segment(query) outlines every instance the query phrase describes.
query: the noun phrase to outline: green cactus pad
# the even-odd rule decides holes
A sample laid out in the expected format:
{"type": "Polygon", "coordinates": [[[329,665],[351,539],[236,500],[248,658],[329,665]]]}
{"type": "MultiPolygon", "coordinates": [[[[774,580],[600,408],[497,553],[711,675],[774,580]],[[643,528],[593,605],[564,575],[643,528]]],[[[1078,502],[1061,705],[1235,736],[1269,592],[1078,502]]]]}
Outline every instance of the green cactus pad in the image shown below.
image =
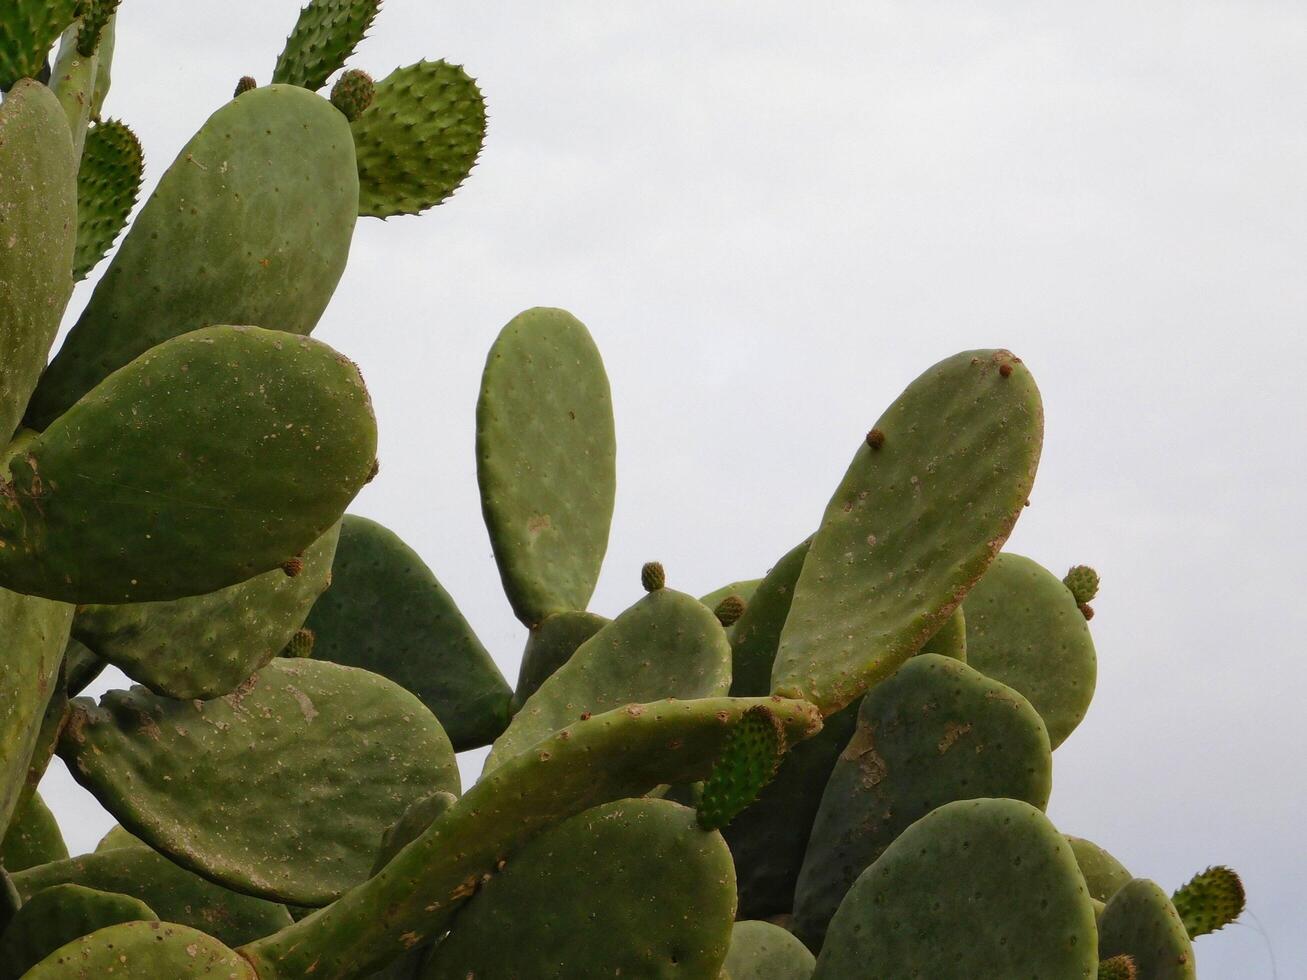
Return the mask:
{"type": "Polygon", "coordinates": [[[64,655],[64,671],[69,696],[76,696],[98,677],[107,664],[81,643],[70,636],[64,655]]]}
{"type": "Polygon", "coordinates": [[[829,714],[854,700],[871,685],[887,677],[934,635],[1002,547],[1029,495],[1041,449],[1043,422],[1039,393],[1027,368],[1008,351],[968,351],[940,362],[912,383],[876,424],[887,438],[879,450],[863,444],[828,506],[799,577],[773,672],[773,689],[782,695],[806,697],[829,714]]]}
{"type": "Polygon", "coordinates": [[[1099,846],[1082,838],[1065,835],[1073,851],[1089,892],[1094,899],[1106,903],[1115,895],[1117,891],[1134,877],[1115,857],[1099,846]]]}
{"type": "Polygon", "coordinates": [[[855,732],[832,771],[815,820],[795,893],[795,933],[812,949],[820,948],[829,922],[854,881],[913,823],[938,807],[957,800],[993,797],[1020,800],[1041,810],[1047,805],[1051,786],[1052,759],[1046,729],[1034,708],[1017,692],[948,657],[916,655],[888,679],[875,686],[863,699],[855,732]]]}
{"type": "Polygon", "coordinates": [[[380,7],[380,0],[312,0],[302,10],[274,69],[273,82],[299,86],[315,91],[323,87],[329,77],[342,67],[365,36],[380,7]]]}
{"type": "Polygon", "coordinates": [[[511,691],[499,670],[452,599],[419,556],[392,531],[364,517],[345,516],[331,576],[331,586],[314,605],[305,624],[314,634],[313,658],[368,670],[383,675],[412,692],[437,716],[457,752],[487,744],[506,728],[511,691]]]}
{"type": "Polygon", "coordinates": [[[131,896],[97,890],[74,884],[61,884],[42,891],[21,907],[10,925],[0,937],[0,980],[18,980],[29,969],[66,944],[106,927],[127,922],[158,921],[158,917],[147,904],[131,896]]]}
{"type": "Polygon", "coordinates": [[[1238,875],[1228,867],[1216,866],[1199,873],[1172,895],[1172,903],[1180,917],[1191,939],[1217,931],[1234,922],[1245,908],[1246,898],[1244,887],[1238,875]]]}
{"type": "Polygon", "coordinates": [[[305,550],[303,571],[291,578],[280,567],[216,592],[164,602],[79,606],[73,624],[73,635],[102,658],[158,694],[180,699],[210,699],[229,693],[283,650],[331,579],[332,563],[340,528],[339,522],[305,550]]]}
{"type": "Polygon", "coordinates": [[[315,963],[314,980],[343,980],[381,968],[407,950],[440,934],[483,878],[540,832],[575,814],[613,800],[640,796],[659,784],[690,782],[705,778],[739,718],[755,705],[764,704],[781,720],[788,742],[795,742],[820,730],[820,717],[810,703],[788,700],[715,698],[628,706],[575,723],[484,776],[463,798],[365,884],[274,937],[245,946],[242,950],[262,977],[300,976],[315,963]]]}
{"type": "Polygon", "coordinates": [[[763,578],[748,598],[748,605],[732,631],[732,678],[731,693],[736,696],[760,696],[769,692],[772,670],[782,630],[791,607],[795,586],[811,542],[810,538],[787,552],[763,578]]]}
{"type": "Polygon", "coordinates": [[[266,86],[235,99],[213,114],[164,174],[109,265],[85,309],[42,378],[27,410],[27,425],[43,430],[106,376],[150,348],[194,329],[217,324],[249,324],[305,336],[315,327],[343,272],[356,220],[357,182],[353,145],[346,120],[326,100],[295,86],[266,86]]]}
{"type": "Polygon", "coordinates": [[[531,630],[525,647],[510,710],[515,714],[541,684],[571,658],[577,649],[611,621],[606,618],[590,612],[562,612],[550,616],[531,630]]]}
{"type": "Polygon", "coordinates": [[[1045,721],[1053,748],[1057,748],[1079,724],[1088,709],[1096,683],[1096,653],[1085,619],[1069,590],[1056,576],[1032,560],[1012,553],[1002,553],[965,599],[968,664],[1022,693],[1034,705],[1045,721]]]}
{"type": "Polygon", "coordinates": [[[76,250],[73,265],[74,279],[81,280],[104,258],[124,227],[137,199],[143,179],[144,159],[140,143],[130,128],[118,120],[106,120],[91,127],[88,131],[77,178],[78,214],[76,250]]]}
{"type": "MultiPolygon", "coordinates": [[[[0,249],[0,432],[6,441],[14,431],[41,373],[72,290],[71,270],[77,231],[77,165],[63,111],[51,90],[34,81],[22,81],[0,102],[0,239],[6,246],[0,249]]],[[[5,49],[4,14],[0,14],[0,53],[5,49]]],[[[19,3],[19,12],[29,6],[47,5],[19,3]]]]}
{"type": "Polygon", "coordinates": [[[111,88],[112,78],[112,63],[116,42],[116,13],[108,22],[101,33],[97,51],[97,66],[95,83],[91,102],[90,119],[97,120],[102,118],[103,105],[111,88]]]}
{"type": "Polygon", "coordinates": [[[159,914],[162,919],[201,929],[232,946],[270,935],[293,922],[284,906],[232,892],[188,872],[144,845],[116,848],[37,867],[12,876],[24,901],[57,884],[73,883],[104,891],[121,893],[140,899],[159,914]]]}
{"type": "Polygon", "coordinates": [[[922,647],[918,654],[934,654],[951,658],[967,664],[965,615],[960,605],[939,630],[922,647]]]}
{"type": "Polygon", "coordinates": [[[74,607],[0,589],[0,668],[0,763],[0,828],[5,828],[27,790],[29,764],[39,741],[43,717],[51,700],[56,694],[61,659],[74,607]]]}
{"type": "Polygon", "coordinates": [[[347,120],[353,122],[369,107],[375,95],[375,82],[369,74],[356,68],[343,73],[332,88],[330,99],[331,103],[346,116],[347,120]]]}
{"type": "MultiPolygon", "coordinates": [[[[35,79],[43,69],[48,54],[55,41],[75,18],[78,0],[7,0],[0,8],[0,91],[9,92],[20,79],[35,79]]],[[[7,172],[4,168],[0,168],[0,174],[7,172]]]]}
{"type": "Polygon", "coordinates": [[[55,818],[38,793],[34,794],[15,810],[0,844],[0,865],[10,872],[18,872],[38,865],[67,859],[69,854],[55,818]]]}
{"type": "Polygon", "coordinates": [[[443,202],[460,186],[476,161],[485,138],[486,118],[485,102],[474,80],[460,66],[424,61],[396,70],[376,84],[371,105],[351,123],[357,153],[360,215],[384,218],[404,214],[416,214],[443,202]]]}
{"type": "Polygon", "coordinates": [[[1131,955],[1136,964],[1139,976],[1148,980],[1196,980],[1196,967],[1191,943],[1184,924],[1165,892],[1154,882],[1144,879],[1134,879],[1119,889],[1104,909],[1099,927],[1099,955],[1104,961],[1121,954],[1131,955]]]}
{"type": "Polygon", "coordinates": [[[83,55],[79,50],[80,27],[75,23],[64,32],[52,67],[48,84],[62,106],[71,134],[75,160],[81,158],[90,118],[99,59],[93,50],[90,55],[83,55]]]}
{"type": "Polygon", "coordinates": [[[716,830],[728,824],[743,810],[756,800],[760,791],[773,779],[786,748],[783,731],[777,720],[766,707],[758,707],[746,712],[737,725],[699,793],[696,807],[699,825],[707,830],[716,830]]]}
{"type": "Polygon", "coordinates": [[[69,701],[66,685],[67,668],[61,666],[55,677],[54,690],[46,704],[39,726],[36,740],[29,759],[25,779],[18,796],[18,808],[24,807],[35,794],[53,756],[62,727],[68,717],[69,701]]]}
{"type": "Polygon", "coordinates": [[[121,825],[115,824],[101,839],[97,844],[95,851],[97,853],[124,847],[139,846],[145,846],[143,841],[126,831],[121,825]]]}
{"type": "Polygon", "coordinates": [[[23,591],[81,603],[160,601],[214,591],[279,566],[327,531],[366,481],[376,454],[376,429],[368,395],[354,365],[320,342],[259,328],[221,326],[198,330],[159,345],[108,378],[13,459],[0,514],[0,584],[23,591]]]}
{"type": "Polygon", "coordinates": [[[732,935],[725,967],[730,980],[810,980],[815,968],[815,959],[812,953],[787,930],[769,922],[753,920],[736,922],[732,928],[732,935]]]}
{"type": "Polygon", "coordinates": [[[504,869],[489,877],[453,923],[450,934],[435,947],[421,980],[463,980],[470,975],[488,980],[530,977],[534,980],[570,980],[581,977],[685,978],[715,976],[727,954],[735,905],[732,859],[720,835],[699,830],[692,810],[661,799],[626,799],[596,807],[551,827],[512,855],[504,869]],[[693,914],[687,914],[686,896],[693,896],[693,914]]]}
{"type": "Polygon", "coordinates": [[[384,832],[379,850],[373,864],[373,874],[379,872],[399,851],[422,835],[432,823],[457,802],[457,796],[446,791],[438,790],[412,803],[396,823],[384,832]]]}
{"type": "Polygon", "coordinates": [[[228,696],[210,702],[181,702],[157,697],[140,688],[107,694],[99,706],[78,701],[59,748],[75,778],[93,792],[123,826],[179,863],[235,890],[298,905],[323,906],[368,876],[379,839],[413,801],[435,790],[459,791],[458,773],[451,746],[436,720],[416,698],[388,680],[362,670],[314,661],[277,659],[228,696]]]}
{"type": "Polygon", "coordinates": [[[586,327],[563,310],[538,308],[519,314],[502,329],[487,358],[477,408],[477,470],[483,513],[507,596],[518,618],[530,628],[555,612],[584,610],[593,592],[607,546],[615,493],[615,437],[610,390],[600,355],[586,327]]]}
{"type": "Polygon", "coordinates": [[[115,980],[248,980],[259,980],[250,966],[233,951],[206,933],[169,922],[131,922],[110,926],[71,942],[52,953],[25,974],[23,980],[69,980],[73,976],[90,978],[111,977],[115,980]]]}
{"type": "Polygon", "coordinates": [[[631,703],[647,702],[669,697],[688,699],[713,697],[727,693],[730,682],[730,648],[720,624],[706,607],[691,596],[667,588],[649,593],[584,643],[573,656],[547,679],[514,716],[505,732],[496,740],[484,766],[486,773],[587,713],[597,714],[631,703]]]}
{"type": "Polygon", "coordinates": [[[735,860],[741,918],[760,918],[791,913],[796,883],[822,794],[836,761],[852,735],[858,709],[856,703],[825,719],[824,727],[816,735],[792,747],[783,758],[775,778],[761,791],[757,799],[722,830],[735,860]]]}
{"type": "Polygon", "coordinates": [[[1005,799],[977,799],[946,804],[910,826],[852,886],[832,922],[814,974],[815,980],[846,980],[851,977],[928,977],[932,980],[971,980],[1002,977],[1029,977],[1094,980],[1098,967],[1093,910],[1069,846],[1040,811],[1023,802],[1005,799]]]}

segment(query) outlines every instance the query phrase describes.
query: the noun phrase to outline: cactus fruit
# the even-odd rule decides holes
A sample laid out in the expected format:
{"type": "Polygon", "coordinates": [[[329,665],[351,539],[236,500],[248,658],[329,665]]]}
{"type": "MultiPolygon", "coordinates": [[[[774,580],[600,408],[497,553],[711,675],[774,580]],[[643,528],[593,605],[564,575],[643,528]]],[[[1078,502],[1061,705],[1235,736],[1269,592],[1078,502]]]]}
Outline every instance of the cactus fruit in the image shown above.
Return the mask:
{"type": "Polygon", "coordinates": [[[1077,604],[1081,606],[1088,604],[1096,597],[1099,587],[1099,576],[1094,569],[1086,565],[1078,565],[1071,567],[1063,579],[1063,583],[1071,592],[1077,604]]]}
{"type": "Polygon", "coordinates": [[[256,89],[258,85],[257,81],[253,76],[245,75],[238,80],[233,92],[233,99],[238,97],[246,92],[256,89]]]}
{"type": "Polygon", "coordinates": [[[1180,917],[1191,939],[1217,931],[1236,920],[1243,911],[1246,903],[1244,887],[1238,875],[1226,866],[1214,866],[1196,875],[1172,895],[1172,903],[1180,917]]]}
{"type": "Polygon", "coordinates": [[[330,99],[331,103],[344,114],[347,120],[353,122],[370,106],[375,94],[375,85],[371,76],[362,70],[352,69],[343,73],[332,88],[330,99]]]}
{"type": "Polygon", "coordinates": [[[103,116],[116,44],[118,0],[5,0],[0,14],[0,372],[0,780],[0,980],[111,977],[121,980],[426,980],[614,975],[719,980],[861,980],[872,977],[1193,977],[1191,939],[1227,924],[1243,909],[1242,884],[1225,868],[1208,869],[1169,899],[1090,842],[1060,835],[1045,817],[1054,747],[1080,722],[1094,689],[1095,653],[1086,622],[1098,576],[1078,565],[1063,580],[1001,547],[1028,500],[1042,442],[1042,401],[1027,366],[1006,350],[971,351],[942,360],[912,383],[865,435],[818,528],[759,579],[733,581],[699,598],[669,588],[661,564],[644,565],[638,601],[612,620],[589,609],[608,545],[617,478],[613,403],[603,362],[589,330],[565,310],[535,307],[511,319],[489,349],[476,408],[475,471],[491,549],[512,612],[529,631],[513,688],[430,566],[392,530],[344,510],[379,471],[372,402],[352,362],[310,337],[341,278],[359,217],[416,214],[444,201],[470,173],[485,138],[485,103],[472,77],[447,61],[420,61],[377,81],[345,64],[378,12],[379,0],[308,0],[265,87],[248,76],[186,144],[123,235],[142,183],[143,151],[129,128],[103,116]],[[55,754],[119,822],[89,855],[72,857],[37,788],[55,754]],[[73,286],[116,246],[122,241],[47,365],[73,286]],[[463,794],[455,752],[489,745],[482,776],[463,794]],[[108,663],[141,686],[76,698],[108,663]]]}

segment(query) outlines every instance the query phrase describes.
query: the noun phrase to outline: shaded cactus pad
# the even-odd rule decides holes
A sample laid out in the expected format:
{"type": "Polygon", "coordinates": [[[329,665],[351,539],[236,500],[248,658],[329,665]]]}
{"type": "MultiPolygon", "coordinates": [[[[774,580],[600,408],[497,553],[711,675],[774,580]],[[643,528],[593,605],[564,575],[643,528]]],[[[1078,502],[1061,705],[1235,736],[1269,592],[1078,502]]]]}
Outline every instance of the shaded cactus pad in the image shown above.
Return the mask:
{"type": "Polygon", "coordinates": [[[48,956],[24,976],[24,980],[67,980],[71,976],[110,977],[116,980],[162,980],[257,980],[256,974],[239,955],[205,933],[177,924],[162,922],[131,922],[108,927],[73,941],[48,956]]]}
{"type": "Polygon", "coordinates": [[[725,965],[728,980],[808,980],[815,970],[815,959],[812,953],[788,931],[769,922],[750,920],[733,924],[731,942],[725,965]]]}
{"type": "Polygon", "coordinates": [[[0,936],[0,980],[19,980],[25,971],[68,943],[106,927],[121,923],[139,921],[158,921],[158,917],[148,905],[138,899],[116,893],[100,891],[75,884],[56,885],[39,893],[21,907],[8,928],[0,936]]]}
{"type": "Polygon", "coordinates": [[[1099,925],[1099,954],[1104,961],[1124,953],[1134,959],[1140,977],[1149,980],[1195,980],[1197,975],[1192,947],[1184,923],[1164,891],[1153,882],[1145,879],[1134,879],[1121,888],[1106,906],[1099,925]]]}

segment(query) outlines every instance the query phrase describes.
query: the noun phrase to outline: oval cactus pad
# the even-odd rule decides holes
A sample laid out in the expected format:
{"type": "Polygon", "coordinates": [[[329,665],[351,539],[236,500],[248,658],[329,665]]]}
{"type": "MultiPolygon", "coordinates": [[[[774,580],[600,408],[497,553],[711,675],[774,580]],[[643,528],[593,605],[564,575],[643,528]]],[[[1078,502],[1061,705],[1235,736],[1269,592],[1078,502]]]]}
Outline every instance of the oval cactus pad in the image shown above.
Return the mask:
{"type": "Polygon", "coordinates": [[[205,933],[178,924],[157,922],[132,922],[111,926],[75,940],[52,953],[24,975],[24,980],[68,980],[75,977],[137,980],[259,980],[250,965],[236,953],[205,933]]]}
{"type": "Polygon", "coordinates": [[[964,351],[937,364],[912,383],[869,432],[827,508],[800,574],[773,671],[773,689],[782,695],[807,698],[829,715],[893,672],[934,635],[1000,550],[1029,496],[1042,445],[1043,418],[1039,393],[1025,364],[1005,350],[964,351]]]}
{"type": "Polygon", "coordinates": [[[530,628],[557,611],[584,610],[593,592],[607,546],[615,493],[615,434],[609,383],[598,351],[586,327],[564,310],[537,308],[522,313],[504,327],[487,357],[477,409],[477,470],[483,513],[508,599],[519,619],[530,628]]]}
{"type": "Polygon", "coordinates": [[[418,799],[437,790],[460,790],[453,750],[437,721],[415,697],[390,681],[365,671],[317,661],[278,659],[229,695],[206,703],[159,698],[140,688],[107,694],[99,706],[79,700],[59,746],[75,777],[93,791],[124,827],[181,864],[237,891],[303,906],[325,905],[368,876],[383,833],[418,799]]]}

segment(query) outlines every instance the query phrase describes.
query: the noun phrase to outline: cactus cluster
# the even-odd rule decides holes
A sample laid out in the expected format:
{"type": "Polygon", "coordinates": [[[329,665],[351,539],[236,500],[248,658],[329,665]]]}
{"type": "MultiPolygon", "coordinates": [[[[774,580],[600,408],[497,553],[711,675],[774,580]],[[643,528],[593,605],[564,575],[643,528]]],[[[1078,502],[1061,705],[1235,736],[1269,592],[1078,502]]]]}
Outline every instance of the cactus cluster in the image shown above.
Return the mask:
{"type": "Polygon", "coordinates": [[[310,0],[265,86],[246,75],[162,175],[53,360],[46,362],[73,286],[111,251],[137,201],[144,157],[129,127],[104,117],[118,6],[113,0],[11,0],[0,14],[0,420],[10,437],[0,472],[0,980],[223,978],[230,980],[411,980],[608,977],[763,978],[1194,977],[1193,939],[1237,918],[1245,900],[1234,872],[1212,867],[1172,895],[1047,820],[1053,753],[1083,719],[1095,686],[1096,656],[1087,621],[1099,576],[1078,565],[1064,579],[1003,547],[1031,492],[1044,432],[1040,395],[1027,365],[1006,350],[968,350],[928,368],[873,425],[849,424],[854,457],[817,528],[762,575],[695,597],[674,589],[657,561],[629,575],[633,604],[611,620],[588,609],[608,544],[616,480],[613,404],[603,364],[589,330],[564,310],[534,308],[508,322],[489,351],[476,411],[476,470],[485,521],[509,605],[527,631],[519,679],[512,687],[423,559],[386,527],[345,510],[378,469],[370,398],[352,362],[310,336],[343,273],[358,217],[419,213],[443,201],[465,179],[482,145],[486,115],[477,85],[456,65],[423,61],[378,80],[346,63],[378,12],[379,0],[310,0]],[[120,823],[92,853],[72,858],[36,787],[55,753],[120,823]],[[92,700],[77,696],[107,663],[139,685],[92,700]],[[481,778],[463,788],[454,753],[489,746],[481,778]]]}

